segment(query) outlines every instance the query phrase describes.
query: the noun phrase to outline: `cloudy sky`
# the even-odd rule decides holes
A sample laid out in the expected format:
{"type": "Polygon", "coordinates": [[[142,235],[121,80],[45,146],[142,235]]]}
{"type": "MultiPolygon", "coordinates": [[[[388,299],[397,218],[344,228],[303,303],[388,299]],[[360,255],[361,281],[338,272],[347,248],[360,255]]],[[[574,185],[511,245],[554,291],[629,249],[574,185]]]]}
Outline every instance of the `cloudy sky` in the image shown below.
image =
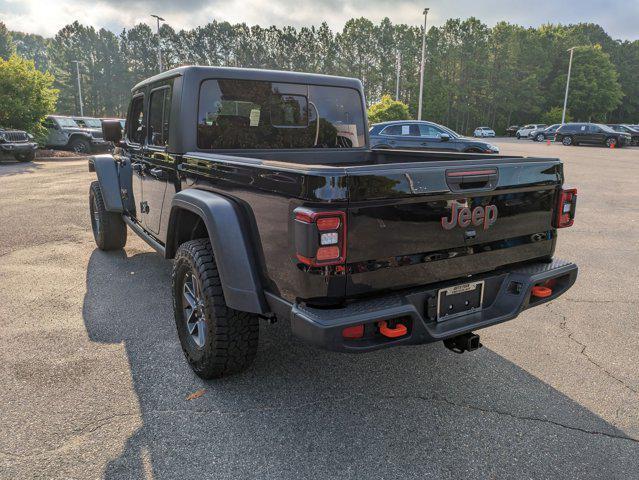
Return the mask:
{"type": "Polygon", "coordinates": [[[353,17],[365,16],[375,21],[387,16],[395,23],[419,24],[424,6],[430,7],[429,24],[440,25],[448,18],[476,16],[490,25],[502,20],[528,26],[537,26],[544,23],[563,23],[592,22],[601,24],[613,38],[639,40],[639,0],[412,0],[178,0],[0,0],[0,18],[10,29],[50,36],[66,24],[78,20],[82,23],[117,31],[140,22],[152,23],[149,14],[156,13],[162,16],[176,29],[202,25],[214,19],[252,24],[269,25],[318,25],[324,20],[334,29],[340,29],[346,20],[353,17]]]}

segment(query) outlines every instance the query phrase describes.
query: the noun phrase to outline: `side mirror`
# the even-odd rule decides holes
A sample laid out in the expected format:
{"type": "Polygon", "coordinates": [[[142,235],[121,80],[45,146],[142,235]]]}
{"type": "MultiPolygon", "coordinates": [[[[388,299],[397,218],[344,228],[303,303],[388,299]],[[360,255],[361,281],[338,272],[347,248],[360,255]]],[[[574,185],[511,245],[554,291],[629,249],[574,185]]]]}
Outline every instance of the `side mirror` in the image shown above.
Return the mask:
{"type": "Polygon", "coordinates": [[[120,122],[117,120],[102,120],[102,128],[103,136],[104,140],[112,142],[117,145],[122,139],[122,130],[120,122]]]}
{"type": "Polygon", "coordinates": [[[440,135],[440,139],[442,142],[446,142],[450,140],[450,135],[445,133],[440,135]]]}

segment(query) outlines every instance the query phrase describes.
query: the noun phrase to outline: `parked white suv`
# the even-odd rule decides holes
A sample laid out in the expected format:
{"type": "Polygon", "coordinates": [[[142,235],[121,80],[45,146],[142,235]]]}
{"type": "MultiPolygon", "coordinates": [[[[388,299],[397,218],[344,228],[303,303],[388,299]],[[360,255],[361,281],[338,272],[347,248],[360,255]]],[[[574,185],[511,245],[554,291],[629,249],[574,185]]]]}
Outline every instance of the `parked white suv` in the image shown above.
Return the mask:
{"type": "Polygon", "coordinates": [[[477,127],[474,131],[473,135],[475,136],[473,137],[495,137],[495,131],[489,127],[477,127]]]}
{"type": "Polygon", "coordinates": [[[535,130],[540,129],[544,129],[548,126],[545,124],[529,124],[520,128],[516,133],[516,137],[517,139],[524,138],[529,138],[530,134],[535,130]]]}

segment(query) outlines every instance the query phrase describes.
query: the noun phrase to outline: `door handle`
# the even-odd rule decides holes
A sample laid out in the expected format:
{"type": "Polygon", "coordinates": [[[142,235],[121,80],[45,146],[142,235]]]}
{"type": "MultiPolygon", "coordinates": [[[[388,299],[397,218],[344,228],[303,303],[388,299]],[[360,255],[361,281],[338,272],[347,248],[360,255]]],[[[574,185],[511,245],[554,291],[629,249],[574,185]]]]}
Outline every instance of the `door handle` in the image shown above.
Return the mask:
{"type": "Polygon", "coordinates": [[[149,171],[149,172],[151,175],[158,179],[165,179],[165,174],[163,170],[159,168],[154,168],[149,171]]]}

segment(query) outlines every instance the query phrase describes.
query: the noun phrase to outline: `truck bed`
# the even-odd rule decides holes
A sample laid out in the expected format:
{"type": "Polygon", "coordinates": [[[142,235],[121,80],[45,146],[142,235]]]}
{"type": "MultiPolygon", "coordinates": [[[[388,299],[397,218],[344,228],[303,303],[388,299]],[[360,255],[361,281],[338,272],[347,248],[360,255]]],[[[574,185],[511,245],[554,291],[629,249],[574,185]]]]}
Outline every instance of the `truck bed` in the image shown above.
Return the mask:
{"type": "Polygon", "coordinates": [[[271,291],[290,301],[319,299],[335,301],[466,277],[523,262],[552,258],[557,235],[552,222],[557,191],[563,182],[562,164],[558,159],[503,156],[498,155],[388,150],[370,151],[306,151],[235,152],[231,155],[196,152],[185,154],[180,169],[188,176],[182,188],[189,188],[188,173],[193,172],[199,186],[230,195],[246,206],[260,254],[266,283],[271,291]],[[291,226],[294,208],[301,207],[347,211],[347,253],[344,268],[314,271],[296,262],[291,226]],[[443,228],[443,222],[452,220],[454,212],[467,208],[471,212],[479,207],[482,212],[489,206],[499,213],[494,223],[443,228]]]}

